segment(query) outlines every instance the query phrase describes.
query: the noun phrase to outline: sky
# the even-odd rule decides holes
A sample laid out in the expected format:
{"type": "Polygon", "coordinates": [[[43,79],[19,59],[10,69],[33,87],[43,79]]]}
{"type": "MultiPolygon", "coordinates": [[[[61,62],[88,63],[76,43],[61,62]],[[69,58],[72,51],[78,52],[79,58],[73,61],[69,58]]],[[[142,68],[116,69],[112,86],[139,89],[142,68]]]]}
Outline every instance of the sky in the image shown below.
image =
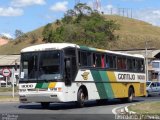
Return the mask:
{"type": "MultiPolygon", "coordinates": [[[[95,3],[96,0],[4,0],[0,0],[0,35],[4,35],[8,37],[15,38],[15,31],[16,29],[20,30],[25,33],[36,29],[47,24],[55,21],[63,17],[65,12],[69,9],[73,9],[74,5],[79,1],[83,3],[87,3],[90,7],[96,6],[95,3]]],[[[98,10],[104,13],[105,14],[112,14],[130,17],[141,20],[145,21],[155,26],[159,26],[160,28],[160,0],[98,0],[100,4],[98,10]]]]}

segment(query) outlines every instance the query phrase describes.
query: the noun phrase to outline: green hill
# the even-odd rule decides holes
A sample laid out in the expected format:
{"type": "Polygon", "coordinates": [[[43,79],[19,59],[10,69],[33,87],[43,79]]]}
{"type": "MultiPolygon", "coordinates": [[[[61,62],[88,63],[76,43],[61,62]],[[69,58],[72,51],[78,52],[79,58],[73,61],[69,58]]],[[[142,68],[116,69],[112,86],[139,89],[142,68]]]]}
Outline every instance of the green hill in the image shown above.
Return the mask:
{"type": "MultiPolygon", "coordinates": [[[[113,50],[118,49],[141,49],[145,47],[145,41],[152,41],[149,43],[149,47],[154,47],[159,49],[160,47],[160,27],[157,27],[145,22],[138,20],[128,18],[124,17],[116,16],[111,16],[105,15],[105,18],[109,20],[116,20],[117,23],[120,24],[120,30],[116,31],[116,34],[119,35],[119,39],[115,41],[109,42],[104,44],[100,44],[99,42],[98,46],[94,44],[89,45],[92,47],[96,47],[100,48],[113,50]]],[[[0,54],[19,54],[21,49],[25,48],[23,47],[31,46],[31,45],[43,43],[42,38],[42,32],[44,28],[45,27],[41,27],[37,29],[28,33],[27,34],[28,37],[23,40],[19,41],[18,40],[12,41],[5,45],[0,47],[0,54]],[[36,40],[34,39],[35,37],[36,39],[36,40]]],[[[57,26],[53,23],[52,26],[54,30],[57,26]]]]}

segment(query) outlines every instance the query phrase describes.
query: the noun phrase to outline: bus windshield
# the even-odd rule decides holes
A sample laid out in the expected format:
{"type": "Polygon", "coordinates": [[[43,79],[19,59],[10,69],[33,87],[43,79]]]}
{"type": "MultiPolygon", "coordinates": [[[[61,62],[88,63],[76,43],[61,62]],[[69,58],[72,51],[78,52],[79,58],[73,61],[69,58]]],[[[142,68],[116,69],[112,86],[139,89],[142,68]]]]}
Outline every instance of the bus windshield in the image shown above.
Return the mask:
{"type": "Polygon", "coordinates": [[[21,56],[21,80],[53,80],[62,79],[61,69],[60,65],[60,51],[44,51],[42,52],[38,52],[26,53],[22,53],[21,56]]]}

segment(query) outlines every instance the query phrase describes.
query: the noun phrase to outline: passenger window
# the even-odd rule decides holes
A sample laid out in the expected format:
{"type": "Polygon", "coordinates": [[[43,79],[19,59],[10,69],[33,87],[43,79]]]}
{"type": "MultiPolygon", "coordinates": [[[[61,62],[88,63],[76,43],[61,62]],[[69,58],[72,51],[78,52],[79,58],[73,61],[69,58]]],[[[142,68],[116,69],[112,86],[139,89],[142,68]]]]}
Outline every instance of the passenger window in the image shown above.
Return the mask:
{"type": "Polygon", "coordinates": [[[137,71],[137,60],[135,59],[133,59],[133,71],[137,71]]]}
{"type": "Polygon", "coordinates": [[[105,66],[105,60],[103,59],[105,59],[103,54],[102,56],[101,54],[101,67],[104,68],[105,66]]]}
{"type": "Polygon", "coordinates": [[[144,64],[143,60],[137,60],[137,65],[138,71],[143,72],[144,70],[144,64]]]}
{"type": "Polygon", "coordinates": [[[127,59],[127,70],[131,70],[132,72],[133,68],[132,63],[132,59],[127,59]]]}
{"type": "Polygon", "coordinates": [[[96,65],[95,63],[96,67],[101,67],[101,55],[100,54],[96,54],[95,59],[96,57],[96,65]]]}
{"type": "Polygon", "coordinates": [[[87,66],[87,59],[86,61],[87,57],[87,53],[85,52],[81,52],[81,57],[80,62],[81,60],[80,64],[81,62],[81,66],[87,66]],[[85,58],[85,59],[84,60],[84,58],[85,58]]]}
{"type": "Polygon", "coordinates": [[[126,70],[126,58],[122,57],[117,57],[117,68],[120,70],[126,70]]]}
{"type": "Polygon", "coordinates": [[[116,56],[109,55],[108,58],[109,63],[108,64],[109,68],[113,68],[111,69],[116,68],[116,56]]]}
{"type": "Polygon", "coordinates": [[[110,61],[109,63],[109,57],[110,56],[106,55],[106,63],[105,67],[108,68],[110,68],[110,63],[109,65],[110,61]]]}
{"type": "Polygon", "coordinates": [[[80,51],[79,52],[79,66],[91,66],[91,53],[90,52],[80,51]]]}

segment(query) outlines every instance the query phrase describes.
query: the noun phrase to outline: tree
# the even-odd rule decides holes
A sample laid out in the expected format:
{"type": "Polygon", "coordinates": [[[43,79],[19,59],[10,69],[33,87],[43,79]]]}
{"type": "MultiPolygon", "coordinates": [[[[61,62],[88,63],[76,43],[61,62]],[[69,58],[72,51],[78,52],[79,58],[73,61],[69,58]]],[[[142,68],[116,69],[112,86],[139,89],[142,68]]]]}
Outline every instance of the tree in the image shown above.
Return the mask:
{"type": "Polygon", "coordinates": [[[23,36],[25,34],[20,30],[16,29],[15,32],[15,37],[17,38],[23,36]]]}
{"type": "Polygon", "coordinates": [[[58,18],[55,23],[57,24],[55,25],[61,25],[61,22],[58,18]]]}
{"type": "Polygon", "coordinates": [[[16,29],[15,31],[15,35],[17,42],[16,40],[16,44],[22,41],[23,40],[25,40],[28,36],[20,30],[16,29]]]}
{"type": "Polygon", "coordinates": [[[53,24],[49,23],[44,27],[43,33],[42,31],[43,41],[45,41],[47,43],[48,42],[52,42],[51,35],[52,37],[52,25],[53,24]]]}
{"type": "Polygon", "coordinates": [[[88,6],[84,3],[78,3],[74,8],[74,9],[76,12],[78,16],[83,16],[89,14],[91,14],[93,12],[91,8],[91,7],[88,6]]]}
{"type": "MultiPolygon", "coordinates": [[[[52,30],[51,24],[47,24],[44,29],[43,34],[44,37],[43,37],[46,42],[68,42],[80,44],[93,45],[96,47],[101,44],[104,46],[108,45],[108,42],[116,40],[118,37],[113,33],[120,28],[116,21],[109,20],[105,20],[107,19],[102,16],[104,15],[99,14],[98,11],[93,11],[90,7],[85,4],[79,3],[73,8],[75,9],[68,10],[65,14],[63,19],[61,21],[63,22],[54,30],[52,30]]],[[[56,23],[57,25],[57,20],[56,23]]]]}

